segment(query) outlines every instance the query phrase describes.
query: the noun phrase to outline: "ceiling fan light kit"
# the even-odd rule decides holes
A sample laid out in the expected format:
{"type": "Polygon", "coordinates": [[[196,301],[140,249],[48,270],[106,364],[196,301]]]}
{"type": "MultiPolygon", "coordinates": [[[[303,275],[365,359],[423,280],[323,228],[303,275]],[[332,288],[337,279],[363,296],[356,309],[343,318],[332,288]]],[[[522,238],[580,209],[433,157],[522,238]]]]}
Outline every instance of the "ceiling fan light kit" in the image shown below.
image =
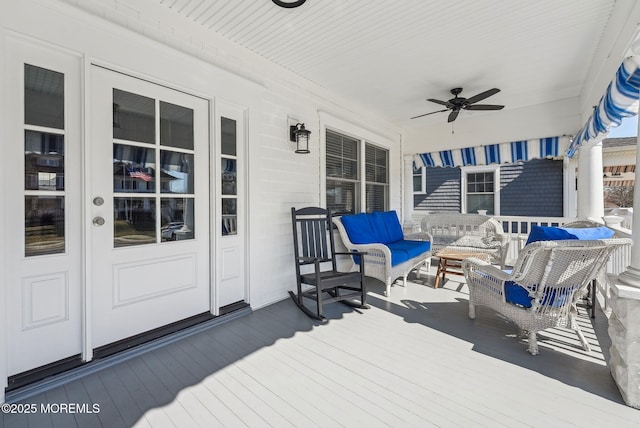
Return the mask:
{"type": "Polygon", "coordinates": [[[459,97],[463,89],[461,88],[453,88],[450,92],[455,97],[447,101],[443,101],[431,98],[426,100],[434,103],[445,106],[445,109],[432,112],[412,117],[411,119],[414,119],[432,114],[450,111],[447,121],[452,122],[456,120],[461,110],[477,111],[500,110],[505,107],[502,105],[474,104],[500,92],[500,89],[494,88],[487,90],[469,98],[459,97]]]}

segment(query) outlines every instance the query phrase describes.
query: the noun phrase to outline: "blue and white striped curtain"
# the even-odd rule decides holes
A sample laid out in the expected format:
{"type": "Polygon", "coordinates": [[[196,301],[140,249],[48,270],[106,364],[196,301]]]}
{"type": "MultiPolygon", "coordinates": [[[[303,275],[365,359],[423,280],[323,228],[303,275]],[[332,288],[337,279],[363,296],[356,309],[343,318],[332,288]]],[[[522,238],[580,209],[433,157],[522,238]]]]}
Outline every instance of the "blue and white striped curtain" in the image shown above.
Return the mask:
{"type": "Polygon", "coordinates": [[[638,100],[640,93],[640,75],[638,59],[631,57],[626,59],[619,68],[613,81],[609,84],[605,93],[596,107],[592,115],[581,130],[576,134],[567,151],[567,156],[572,157],[580,145],[585,144],[602,134],[608,132],[609,128],[619,126],[623,118],[633,116],[638,113],[638,100]]]}
{"type": "Polygon", "coordinates": [[[569,142],[569,137],[550,137],[545,138],[496,144],[419,154],[414,159],[417,167],[427,166],[452,167],[511,163],[541,158],[556,158],[561,157],[569,142]]]}

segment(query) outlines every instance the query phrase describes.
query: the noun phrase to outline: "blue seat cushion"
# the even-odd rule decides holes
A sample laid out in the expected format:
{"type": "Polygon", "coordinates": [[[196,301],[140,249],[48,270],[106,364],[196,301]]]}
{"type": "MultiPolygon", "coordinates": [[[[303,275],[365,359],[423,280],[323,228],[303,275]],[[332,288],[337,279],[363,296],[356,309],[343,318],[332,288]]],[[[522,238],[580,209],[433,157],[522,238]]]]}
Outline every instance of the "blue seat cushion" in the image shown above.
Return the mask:
{"type": "Polygon", "coordinates": [[[592,228],[569,228],[531,225],[532,227],[526,244],[539,241],[568,240],[588,240],[607,239],[613,237],[614,231],[604,226],[592,228]]]}
{"type": "Polygon", "coordinates": [[[429,251],[430,249],[430,242],[426,241],[402,240],[386,244],[390,250],[392,255],[391,265],[394,266],[421,255],[429,251]]]}
{"type": "MultiPolygon", "coordinates": [[[[522,286],[513,281],[507,281],[504,288],[505,296],[505,300],[510,303],[526,308],[530,308],[532,305],[533,298],[529,296],[528,290],[522,286]]],[[[566,304],[574,288],[560,290],[556,289],[550,289],[546,290],[541,302],[542,305],[550,305],[554,307],[560,307],[566,304]]]]}

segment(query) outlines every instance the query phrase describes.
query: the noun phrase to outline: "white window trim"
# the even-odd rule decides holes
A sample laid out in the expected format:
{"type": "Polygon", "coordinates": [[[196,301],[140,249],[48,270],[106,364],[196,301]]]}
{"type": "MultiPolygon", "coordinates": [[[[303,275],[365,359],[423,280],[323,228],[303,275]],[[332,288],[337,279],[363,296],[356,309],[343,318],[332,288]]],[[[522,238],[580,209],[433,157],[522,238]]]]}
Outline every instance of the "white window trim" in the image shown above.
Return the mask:
{"type": "Polygon", "coordinates": [[[461,171],[461,213],[467,213],[467,176],[471,173],[493,172],[494,176],[494,216],[500,216],[500,165],[483,165],[481,166],[472,166],[460,167],[461,171]]]}
{"type": "Polygon", "coordinates": [[[393,152],[392,148],[393,144],[391,139],[361,126],[356,125],[345,120],[323,111],[318,111],[320,122],[320,160],[319,164],[320,170],[320,201],[321,205],[326,207],[327,203],[326,198],[326,133],[327,129],[350,137],[359,141],[358,179],[360,184],[359,197],[360,197],[358,211],[365,212],[366,208],[366,183],[364,175],[365,171],[365,146],[367,143],[388,151],[387,167],[388,169],[388,191],[389,205],[388,209],[394,209],[392,188],[393,184],[393,171],[392,167],[393,157],[393,152]]]}
{"type": "MultiPolygon", "coordinates": [[[[421,182],[420,190],[417,190],[413,189],[412,192],[415,195],[422,195],[426,194],[426,167],[420,167],[419,170],[420,170],[421,182]]],[[[417,176],[419,174],[413,173],[412,175],[412,187],[413,185],[413,177],[417,176]]],[[[412,171],[413,172],[413,168],[412,171]]]]}

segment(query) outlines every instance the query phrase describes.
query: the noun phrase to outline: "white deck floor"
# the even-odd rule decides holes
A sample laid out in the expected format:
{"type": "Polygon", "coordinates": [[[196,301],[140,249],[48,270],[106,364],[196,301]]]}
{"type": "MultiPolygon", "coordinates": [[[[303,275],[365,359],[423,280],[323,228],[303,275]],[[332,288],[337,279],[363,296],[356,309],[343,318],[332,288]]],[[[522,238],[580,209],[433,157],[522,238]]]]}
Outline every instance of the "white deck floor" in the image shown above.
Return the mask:
{"type": "Polygon", "coordinates": [[[539,356],[528,355],[526,341],[515,337],[515,327],[490,310],[479,306],[476,321],[467,318],[468,294],[461,277],[452,277],[441,289],[432,289],[433,276],[411,282],[408,287],[394,286],[390,298],[382,298],[383,284],[371,279],[369,310],[359,311],[337,303],[325,309],[330,320],[323,326],[308,319],[289,299],[47,391],[22,400],[28,404],[58,403],[99,404],[100,413],[58,414],[38,412],[30,415],[3,415],[1,421],[4,427],[212,427],[221,426],[278,427],[367,427],[384,426],[513,427],[521,426],[640,427],[640,411],[625,406],[607,367],[609,341],[606,331],[606,318],[599,310],[592,321],[581,308],[581,323],[593,350],[585,354],[572,331],[554,330],[541,335],[539,356]]]}

